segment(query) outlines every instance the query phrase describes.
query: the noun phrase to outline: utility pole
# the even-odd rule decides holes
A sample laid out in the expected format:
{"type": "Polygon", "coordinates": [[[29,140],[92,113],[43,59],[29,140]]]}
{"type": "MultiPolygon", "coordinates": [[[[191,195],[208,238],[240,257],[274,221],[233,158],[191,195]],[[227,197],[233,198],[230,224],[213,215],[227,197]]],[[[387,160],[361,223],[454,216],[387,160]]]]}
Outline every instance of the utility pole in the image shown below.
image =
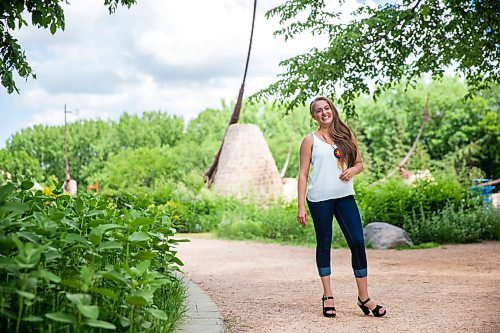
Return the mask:
{"type": "Polygon", "coordinates": [[[64,106],[64,126],[65,134],[64,138],[65,148],[65,180],[68,181],[71,179],[69,171],[68,151],[67,132],[67,114],[72,112],[68,110],[67,109],[66,103],[64,106]]]}
{"type": "Polygon", "coordinates": [[[65,154],[65,179],[64,183],[63,188],[65,192],[71,195],[76,195],[77,189],[77,184],[75,180],[72,180],[70,175],[69,168],[68,151],[67,128],[67,114],[73,112],[68,110],[66,104],[64,106],[64,132],[65,154]]]}

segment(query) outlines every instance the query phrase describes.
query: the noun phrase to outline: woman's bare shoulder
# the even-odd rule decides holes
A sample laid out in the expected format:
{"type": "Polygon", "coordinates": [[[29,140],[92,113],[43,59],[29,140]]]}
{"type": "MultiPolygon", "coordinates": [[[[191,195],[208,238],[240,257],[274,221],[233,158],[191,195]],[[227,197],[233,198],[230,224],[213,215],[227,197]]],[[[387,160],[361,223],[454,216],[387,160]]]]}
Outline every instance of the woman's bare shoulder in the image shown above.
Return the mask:
{"type": "Polygon", "coordinates": [[[311,144],[313,143],[313,139],[312,135],[314,134],[311,133],[307,135],[302,139],[302,144],[306,143],[307,144],[311,144]]]}
{"type": "Polygon", "coordinates": [[[313,139],[312,134],[308,134],[303,138],[301,143],[301,147],[312,147],[313,143],[313,139]]]}

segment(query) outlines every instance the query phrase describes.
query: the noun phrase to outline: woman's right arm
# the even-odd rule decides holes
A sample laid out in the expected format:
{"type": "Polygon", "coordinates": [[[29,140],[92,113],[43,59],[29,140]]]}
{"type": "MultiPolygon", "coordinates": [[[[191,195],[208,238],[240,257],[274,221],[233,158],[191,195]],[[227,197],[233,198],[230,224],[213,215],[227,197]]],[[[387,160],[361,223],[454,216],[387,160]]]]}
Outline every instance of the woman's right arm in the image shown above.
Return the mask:
{"type": "Polygon", "coordinates": [[[300,153],[298,185],[298,210],[297,219],[299,223],[305,226],[307,225],[307,211],[305,206],[305,202],[307,183],[311,158],[312,149],[313,141],[311,135],[307,135],[303,140],[300,147],[300,153]]]}

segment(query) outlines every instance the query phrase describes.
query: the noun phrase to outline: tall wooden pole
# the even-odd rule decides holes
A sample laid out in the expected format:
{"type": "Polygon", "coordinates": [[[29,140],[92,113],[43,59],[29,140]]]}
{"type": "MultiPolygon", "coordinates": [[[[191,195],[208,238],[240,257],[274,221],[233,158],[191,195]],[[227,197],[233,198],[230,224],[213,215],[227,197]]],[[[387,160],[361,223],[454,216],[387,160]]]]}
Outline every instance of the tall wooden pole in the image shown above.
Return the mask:
{"type": "Polygon", "coordinates": [[[233,124],[238,123],[239,119],[244,91],[244,89],[247,73],[251,51],[251,47],[252,45],[254,28],[256,12],[257,0],[254,0],[254,4],[252,22],[251,32],[248,50],[247,55],[245,69],[242,84],[241,84],[236,104],[228,125],[225,131],[223,139],[219,148],[210,167],[205,173],[205,177],[206,185],[209,186],[211,185],[214,179],[218,164],[219,159],[222,149],[224,143],[224,139],[228,128],[233,124]]]}
{"type": "Polygon", "coordinates": [[[64,119],[65,129],[64,127],[65,133],[64,139],[65,147],[65,180],[68,181],[71,179],[69,171],[68,151],[67,132],[67,113],[71,113],[71,111],[68,111],[67,108],[66,103],[64,106],[64,119]]]}

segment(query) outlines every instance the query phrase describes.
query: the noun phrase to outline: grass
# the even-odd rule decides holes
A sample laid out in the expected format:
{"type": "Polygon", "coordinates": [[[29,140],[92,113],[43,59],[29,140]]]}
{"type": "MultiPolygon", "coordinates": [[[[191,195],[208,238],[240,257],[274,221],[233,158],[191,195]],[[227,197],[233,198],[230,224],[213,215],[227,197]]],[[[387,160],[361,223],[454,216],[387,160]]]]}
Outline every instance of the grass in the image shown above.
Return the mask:
{"type": "Polygon", "coordinates": [[[394,249],[399,250],[408,250],[421,249],[425,249],[436,248],[440,246],[441,245],[435,242],[426,242],[417,245],[413,245],[399,246],[394,249]]]}

